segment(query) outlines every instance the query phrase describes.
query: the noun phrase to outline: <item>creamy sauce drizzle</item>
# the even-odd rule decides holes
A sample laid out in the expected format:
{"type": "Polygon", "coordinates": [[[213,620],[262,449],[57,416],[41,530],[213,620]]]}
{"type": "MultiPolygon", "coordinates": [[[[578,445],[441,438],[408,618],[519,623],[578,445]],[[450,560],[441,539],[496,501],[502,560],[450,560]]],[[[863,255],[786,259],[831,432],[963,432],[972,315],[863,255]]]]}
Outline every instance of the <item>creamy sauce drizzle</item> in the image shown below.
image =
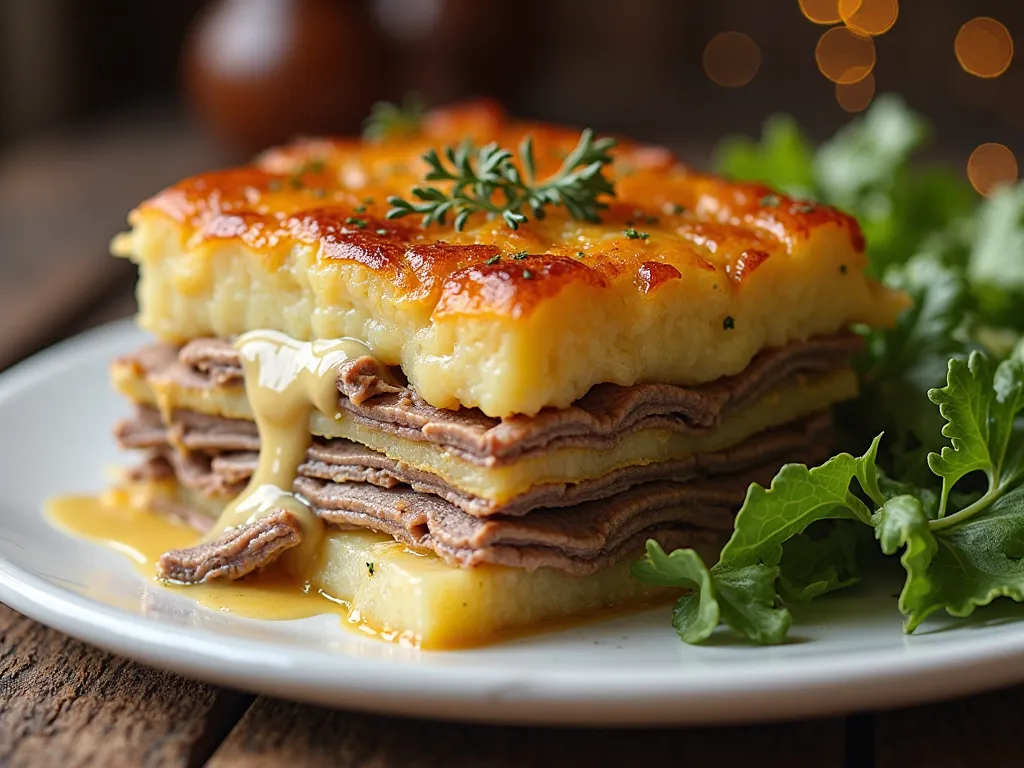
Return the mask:
{"type": "Polygon", "coordinates": [[[152,582],[181,593],[212,610],[263,620],[287,620],[334,613],[347,622],[359,623],[357,617],[352,617],[347,603],[317,590],[276,564],[238,582],[222,581],[193,585],[175,585],[155,579],[155,563],[167,549],[187,547],[197,543],[200,537],[194,529],[165,516],[131,505],[117,490],[101,496],[67,496],[48,500],[46,512],[51,521],[78,536],[96,541],[130,558],[140,573],[152,582]]]}
{"type": "MultiPolygon", "coordinates": [[[[99,542],[129,557],[148,580],[182,593],[209,609],[257,619],[284,620],[334,613],[342,619],[341,624],[364,635],[412,647],[422,647],[422,638],[405,632],[380,629],[363,619],[357,594],[352,603],[315,588],[311,582],[323,553],[324,525],[304,501],[291,491],[300,464],[304,461],[311,442],[310,418],[316,410],[330,419],[341,419],[337,379],[341,365],[351,359],[371,354],[365,343],[349,338],[303,342],[277,332],[263,330],[243,334],[236,343],[242,360],[246,393],[262,440],[257,469],[243,492],[227,506],[205,538],[190,527],[149,510],[153,497],[136,498],[127,488],[115,489],[102,496],[68,496],[48,500],[46,513],[54,523],[70,532],[99,542]],[[238,581],[219,581],[185,586],[156,580],[155,565],[163,553],[215,538],[231,528],[250,523],[283,507],[294,514],[302,527],[302,543],[285,552],[278,561],[238,581]]],[[[464,642],[450,641],[446,648],[476,646],[545,631],[552,631],[645,609],[651,602],[564,620],[549,621],[486,635],[470,633],[464,642]]],[[[101,599],[117,601],[112,595],[96,594],[101,599]]]]}
{"type": "MultiPolygon", "coordinates": [[[[329,594],[275,564],[236,582],[222,581],[184,586],[157,580],[154,565],[166,549],[191,546],[201,538],[191,527],[139,506],[139,499],[132,499],[119,488],[99,496],[65,496],[47,500],[46,516],[58,527],[78,537],[93,540],[129,558],[143,577],[156,586],[169,589],[191,599],[207,609],[248,618],[264,620],[294,620],[325,614],[338,616],[340,626],[359,635],[411,648],[446,650],[483,646],[538,634],[573,628],[639,612],[674,601],[675,594],[622,607],[599,610],[584,616],[550,620],[482,635],[469,630],[465,638],[453,638],[443,644],[425,641],[414,633],[379,627],[360,610],[358,592],[350,600],[329,594]]],[[[125,600],[98,584],[92,586],[91,595],[101,601],[137,610],[136,598],[125,600]]]]}
{"type": "Polygon", "coordinates": [[[304,342],[275,331],[261,330],[243,334],[235,343],[242,360],[246,394],[253,411],[261,442],[257,469],[241,494],[227,506],[206,538],[214,539],[229,529],[253,522],[280,508],[295,514],[303,530],[301,543],[285,553],[281,559],[289,571],[299,576],[307,574],[314,568],[321,551],[323,524],[306,503],[290,492],[299,467],[304,459],[312,438],[309,426],[310,417],[315,408],[329,418],[340,419],[337,380],[340,367],[345,361],[371,353],[366,344],[350,338],[304,342]]]}

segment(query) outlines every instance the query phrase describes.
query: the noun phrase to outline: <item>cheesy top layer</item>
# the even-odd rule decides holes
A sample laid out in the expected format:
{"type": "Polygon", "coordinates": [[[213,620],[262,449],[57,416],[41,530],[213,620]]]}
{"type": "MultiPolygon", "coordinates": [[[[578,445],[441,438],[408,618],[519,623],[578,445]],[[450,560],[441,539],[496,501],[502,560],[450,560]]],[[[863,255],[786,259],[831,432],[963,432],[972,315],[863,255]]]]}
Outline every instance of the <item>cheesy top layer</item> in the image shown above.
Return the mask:
{"type": "Polygon", "coordinates": [[[382,362],[401,366],[419,395],[437,407],[475,406],[494,417],[567,406],[598,382],[695,384],[741,371],[760,349],[837,331],[851,324],[889,325],[905,305],[905,296],[888,291],[865,275],[864,239],[854,219],[830,207],[794,200],[761,185],[733,183],[686,168],[666,149],[620,140],[607,173],[617,190],[599,224],[572,220],[560,206],[514,230],[481,214],[471,217],[462,233],[438,224],[423,228],[416,217],[386,221],[389,194],[407,197],[426,171],[422,153],[466,139],[515,148],[527,133],[533,137],[540,179],[555,172],[580,135],[577,130],[510,120],[488,101],[430,112],[418,137],[373,144],[350,139],[305,140],[266,152],[250,166],[205,174],[182,181],[141,204],[130,216],[131,231],[114,239],[113,251],[140,264],[140,324],[175,343],[202,336],[231,336],[255,329],[279,330],[299,339],[355,337],[366,342],[382,362]]]}

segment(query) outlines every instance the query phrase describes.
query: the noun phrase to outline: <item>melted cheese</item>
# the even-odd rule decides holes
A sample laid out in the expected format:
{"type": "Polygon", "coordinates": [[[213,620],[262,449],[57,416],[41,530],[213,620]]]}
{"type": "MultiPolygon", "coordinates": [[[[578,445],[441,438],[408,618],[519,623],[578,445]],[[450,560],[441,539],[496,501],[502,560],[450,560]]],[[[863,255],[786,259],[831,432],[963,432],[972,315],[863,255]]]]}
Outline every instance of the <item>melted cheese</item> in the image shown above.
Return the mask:
{"type": "Polygon", "coordinates": [[[401,366],[419,395],[437,407],[477,406],[493,417],[570,405],[596,383],[653,381],[689,385],[740,372],[760,349],[838,331],[854,323],[891,324],[907,300],[867,278],[863,238],[855,220],[831,208],[797,201],[758,185],[732,183],[686,169],[667,150],[621,141],[608,173],[616,182],[616,197],[598,223],[574,221],[558,206],[515,230],[476,214],[461,233],[443,225],[424,228],[414,218],[386,221],[388,195],[409,196],[426,169],[420,157],[428,148],[456,143],[468,135],[514,148],[526,134],[533,135],[540,177],[553,173],[578,136],[578,131],[511,121],[488,104],[433,113],[419,138],[378,144],[341,140],[305,141],[268,153],[251,166],[201,175],[181,182],[140,205],[130,218],[132,230],[114,240],[113,251],[140,264],[140,324],[174,342],[205,336],[230,336],[261,328],[280,330],[298,339],[353,337],[367,340],[383,363],[401,366]],[[648,236],[629,238],[630,228],[648,236]]]}

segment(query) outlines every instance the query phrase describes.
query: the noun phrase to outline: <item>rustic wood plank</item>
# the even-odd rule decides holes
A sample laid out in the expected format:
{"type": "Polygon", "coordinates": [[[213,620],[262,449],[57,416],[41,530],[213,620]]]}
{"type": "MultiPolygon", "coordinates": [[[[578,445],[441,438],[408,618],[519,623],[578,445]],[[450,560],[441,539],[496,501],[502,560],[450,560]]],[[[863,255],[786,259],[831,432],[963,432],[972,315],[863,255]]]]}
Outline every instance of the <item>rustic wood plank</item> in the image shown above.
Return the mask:
{"type": "Polygon", "coordinates": [[[249,705],[252,698],[148,668],[99,651],[42,626],[0,604],[0,764],[13,767],[55,765],[71,768],[78,766],[192,766],[202,764],[249,705]]]}
{"type": "Polygon", "coordinates": [[[1024,762],[1021,751],[1018,717],[1024,706],[1024,685],[1003,690],[952,701],[881,713],[875,717],[875,768],[904,768],[911,765],[985,767],[1018,766],[1024,762]]]}
{"type": "Polygon", "coordinates": [[[546,729],[450,724],[343,712],[260,697],[210,759],[209,768],[260,768],[272,766],[354,768],[358,766],[430,768],[556,766],[586,765],[590,767],[652,764],[661,759],[672,765],[743,765],[827,768],[844,764],[844,721],[840,719],[734,728],[668,729],[634,731],[546,729]]]}

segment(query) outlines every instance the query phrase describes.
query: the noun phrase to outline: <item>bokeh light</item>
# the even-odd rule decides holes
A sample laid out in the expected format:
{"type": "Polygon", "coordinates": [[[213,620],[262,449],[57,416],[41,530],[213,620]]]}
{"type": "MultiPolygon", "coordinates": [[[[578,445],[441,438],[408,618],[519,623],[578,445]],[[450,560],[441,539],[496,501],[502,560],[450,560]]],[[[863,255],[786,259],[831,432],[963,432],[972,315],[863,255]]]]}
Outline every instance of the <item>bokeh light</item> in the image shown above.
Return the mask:
{"type": "Polygon", "coordinates": [[[744,86],[752,80],[760,67],[761,55],[759,47],[751,37],[743,33],[735,31],[726,31],[716,35],[708,42],[703,54],[703,66],[708,77],[717,84],[727,87],[737,87],[744,86]]]}
{"type": "Polygon", "coordinates": [[[883,34],[889,30],[895,24],[899,11],[898,0],[838,0],[837,6],[842,21],[853,31],[866,35],[875,36],[883,34]]]}
{"type": "Polygon", "coordinates": [[[825,77],[836,83],[848,84],[855,83],[867,77],[873,68],[876,60],[874,44],[871,38],[843,27],[834,27],[822,33],[815,50],[815,57],[819,69],[825,77]]]}
{"type": "MultiPolygon", "coordinates": [[[[802,12],[806,18],[815,23],[829,25],[840,22],[842,19],[839,8],[839,0],[799,0],[799,4],[802,12]]],[[[858,0],[852,0],[852,2],[858,2],[858,0]]]]}
{"type": "Polygon", "coordinates": [[[836,98],[841,107],[847,112],[854,113],[862,111],[869,106],[875,93],[875,78],[869,73],[866,77],[854,83],[839,83],[835,84],[836,98]]]}
{"type": "Polygon", "coordinates": [[[961,27],[956,37],[954,45],[956,56],[964,70],[978,77],[989,78],[999,77],[1009,67],[1013,56],[1013,41],[1007,28],[997,20],[987,17],[978,17],[966,23],[961,27]]]}
{"type": "Polygon", "coordinates": [[[972,153],[967,164],[967,175],[975,189],[982,195],[989,195],[993,190],[1002,185],[1014,183],[1018,177],[1018,167],[1016,159],[1012,151],[1004,145],[996,143],[988,143],[978,146],[972,153]]]}

